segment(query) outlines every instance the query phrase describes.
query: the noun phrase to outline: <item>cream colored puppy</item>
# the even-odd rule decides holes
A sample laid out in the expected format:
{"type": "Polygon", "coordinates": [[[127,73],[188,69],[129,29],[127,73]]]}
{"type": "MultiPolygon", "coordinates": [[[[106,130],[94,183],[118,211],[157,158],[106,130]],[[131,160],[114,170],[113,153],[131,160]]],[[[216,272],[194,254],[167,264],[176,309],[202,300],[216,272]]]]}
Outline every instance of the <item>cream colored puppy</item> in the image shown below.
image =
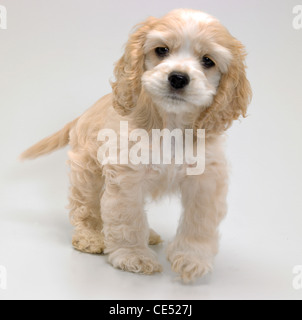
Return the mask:
{"type": "Polygon", "coordinates": [[[22,155],[22,159],[35,158],[70,144],[69,161],[71,170],[70,217],[75,229],[73,244],[76,249],[84,252],[109,254],[109,261],[114,267],[133,272],[151,274],[162,270],[155,253],[147,245],[161,242],[160,238],[154,231],[149,229],[144,206],[146,196],[151,195],[155,198],[166,193],[177,192],[182,195],[183,213],[176,237],[168,246],[167,254],[173,270],[187,282],[204,275],[212,270],[214,257],[218,250],[218,227],[226,212],[227,168],[221,141],[225,130],[229,128],[233,121],[245,115],[251,96],[250,86],[246,76],[244,59],[245,55],[244,47],[214,18],[202,12],[182,9],[172,12],[160,19],[150,18],[138,25],[128,42],[124,54],[115,67],[116,82],[112,83],[113,93],[104,97],[83,115],[66,126],[63,130],[32,147],[22,155]],[[130,131],[142,128],[151,134],[152,129],[194,129],[196,146],[197,129],[205,129],[205,172],[200,175],[188,175],[186,169],[191,165],[137,164],[99,164],[98,151],[103,144],[98,138],[100,129],[110,129],[120,135],[120,121],[128,121],[130,131]]]}

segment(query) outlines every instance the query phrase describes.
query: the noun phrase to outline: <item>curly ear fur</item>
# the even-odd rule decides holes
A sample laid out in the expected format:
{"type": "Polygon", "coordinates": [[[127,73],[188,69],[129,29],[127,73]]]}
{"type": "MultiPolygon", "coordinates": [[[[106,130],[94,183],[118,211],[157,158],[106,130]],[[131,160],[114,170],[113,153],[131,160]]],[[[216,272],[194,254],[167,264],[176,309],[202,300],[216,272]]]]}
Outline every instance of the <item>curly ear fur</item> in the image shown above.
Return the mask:
{"type": "Polygon", "coordinates": [[[157,22],[157,18],[150,17],[144,22],[136,26],[136,30],[130,37],[125,49],[125,52],[121,59],[116,64],[114,74],[117,81],[112,83],[112,87],[114,96],[113,101],[113,105],[116,111],[123,116],[129,114],[135,105],[141,90],[141,80],[144,70],[144,45],[148,32],[152,29],[153,25],[157,22]]]}
{"type": "Polygon", "coordinates": [[[217,94],[212,105],[201,113],[195,125],[195,129],[205,129],[207,134],[207,135],[216,134],[220,134],[231,126],[232,122],[241,116],[246,117],[247,107],[251,100],[252,94],[250,84],[246,77],[245,55],[246,57],[244,46],[237,40],[232,37],[229,47],[232,53],[232,60],[229,66],[227,73],[223,74],[220,83],[217,94]]]}

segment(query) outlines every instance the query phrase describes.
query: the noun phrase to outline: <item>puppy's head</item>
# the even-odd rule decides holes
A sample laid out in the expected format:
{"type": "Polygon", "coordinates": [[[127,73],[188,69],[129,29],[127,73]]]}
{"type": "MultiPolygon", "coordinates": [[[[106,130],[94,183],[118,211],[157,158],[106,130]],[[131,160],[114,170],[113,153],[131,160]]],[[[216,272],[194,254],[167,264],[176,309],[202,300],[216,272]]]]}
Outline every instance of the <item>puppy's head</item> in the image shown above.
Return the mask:
{"type": "Polygon", "coordinates": [[[131,35],[124,54],[117,64],[115,70],[116,81],[113,85],[114,97],[114,105],[117,111],[123,115],[129,114],[135,106],[140,95],[148,95],[161,112],[180,114],[190,113],[195,115],[196,122],[192,125],[195,129],[203,128],[211,132],[220,133],[231,125],[232,121],[241,115],[245,116],[247,106],[251,96],[250,84],[246,78],[244,59],[245,55],[244,48],[240,42],[231,36],[227,30],[214,18],[204,13],[197,11],[180,9],[173,11],[161,19],[151,18],[138,26],[135,32],[131,35]]]}

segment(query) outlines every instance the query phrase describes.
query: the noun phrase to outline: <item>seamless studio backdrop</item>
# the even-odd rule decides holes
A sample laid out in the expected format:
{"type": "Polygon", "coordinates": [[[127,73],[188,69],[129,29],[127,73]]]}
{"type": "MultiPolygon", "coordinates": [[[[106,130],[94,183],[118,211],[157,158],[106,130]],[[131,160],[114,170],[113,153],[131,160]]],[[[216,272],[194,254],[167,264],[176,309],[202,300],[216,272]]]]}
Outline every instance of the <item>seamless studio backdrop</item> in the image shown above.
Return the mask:
{"type": "Polygon", "coordinates": [[[7,289],[0,288],[0,299],[240,299],[257,298],[302,299],[302,290],[294,289],[293,282],[297,275],[293,274],[294,267],[302,264],[302,199],[301,195],[302,183],[301,119],[302,115],[302,30],[293,29],[293,9],[301,0],[265,0],[228,1],[178,0],[144,2],[136,0],[123,1],[115,0],[63,0],[44,1],[34,0],[0,0],[7,9],[8,29],[0,31],[0,190],[0,265],[7,270],[7,289]],[[69,224],[67,208],[68,184],[67,149],[32,162],[21,163],[16,159],[22,151],[44,137],[56,131],[81,114],[103,95],[111,91],[109,81],[113,73],[113,64],[122,54],[123,47],[133,26],[149,16],[161,16],[173,9],[182,7],[200,9],[217,17],[247,48],[248,75],[254,94],[248,118],[237,122],[228,132],[227,154],[231,167],[228,215],[221,228],[221,245],[214,272],[195,284],[185,286],[176,280],[165,257],[165,247],[175,233],[181,210],[178,198],[166,199],[158,203],[150,203],[148,212],[150,224],[165,240],[164,245],[155,248],[164,267],[164,273],[153,276],[143,276],[125,273],[109,266],[106,257],[83,254],[73,250],[71,244],[72,228],[69,224]]]}

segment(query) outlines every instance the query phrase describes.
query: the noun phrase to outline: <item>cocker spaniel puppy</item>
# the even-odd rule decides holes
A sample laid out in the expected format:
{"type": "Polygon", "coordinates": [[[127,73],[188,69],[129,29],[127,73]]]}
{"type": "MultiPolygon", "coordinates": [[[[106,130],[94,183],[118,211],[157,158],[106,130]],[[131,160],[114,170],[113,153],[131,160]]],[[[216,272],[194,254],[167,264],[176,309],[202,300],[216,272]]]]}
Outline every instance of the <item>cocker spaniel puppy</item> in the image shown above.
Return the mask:
{"type": "MultiPolygon", "coordinates": [[[[213,17],[202,12],[182,9],[173,11],[160,19],[151,17],[137,26],[126,46],[124,54],[115,67],[115,80],[112,84],[113,92],[100,100],[79,118],[66,125],[61,131],[35,145],[22,155],[23,159],[35,158],[70,144],[69,161],[71,170],[70,211],[71,222],[75,227],[72,246],[83,252],[108,254],[110,263],[115,267],[131,272],[149,274],[163,271],[155,253],[148,245],[161,243],[161,238],[148,225],[144,205],[147,195],[158,197],[166,193],[177,192],[182,195],[183,215],[175,238],[168,246],[167,255],[173,269],[187,283],[212,271],[214,257],[218,250],[218,227],[226,212],[226,199],[228,182],[227,167],[222,144],[224,132],[234,121],[245,114],[252,94],[245,70],[245,51],[243,45],[237,40],[213,17]],[[188,168],[192,168],[191,162],[165,164],[162,160],[158,163],[127,163],[128,156],[117,163],[110,161],[109,157],[117,153],[122,159],[121,139],[125,139],[122,127],[129,133],[139,129],[148,133],[151,141],[154,130],[180,130],[184,133],[191,132],[193,151],[197,151],[199,129],[205,129],[205,150],[202,156],[205,164],[202,174],[188,174],[188,168]],[[116,134],[116,138],[110,141],[99,133],[103,129],[116,134]],[[104,151],[104,145],[108,151],[100,153],[100,148],[104,151]],[[107,157],[107,161],[100,160],[107,157]]],[[[141,137],[141,146],[143,139],[152,155],[153,145],[141,137]]],[[[160,140],[161,150],[167,149],[160,140]]],[[[134,140],[127,147],[134,146],[134,140]]]]}

